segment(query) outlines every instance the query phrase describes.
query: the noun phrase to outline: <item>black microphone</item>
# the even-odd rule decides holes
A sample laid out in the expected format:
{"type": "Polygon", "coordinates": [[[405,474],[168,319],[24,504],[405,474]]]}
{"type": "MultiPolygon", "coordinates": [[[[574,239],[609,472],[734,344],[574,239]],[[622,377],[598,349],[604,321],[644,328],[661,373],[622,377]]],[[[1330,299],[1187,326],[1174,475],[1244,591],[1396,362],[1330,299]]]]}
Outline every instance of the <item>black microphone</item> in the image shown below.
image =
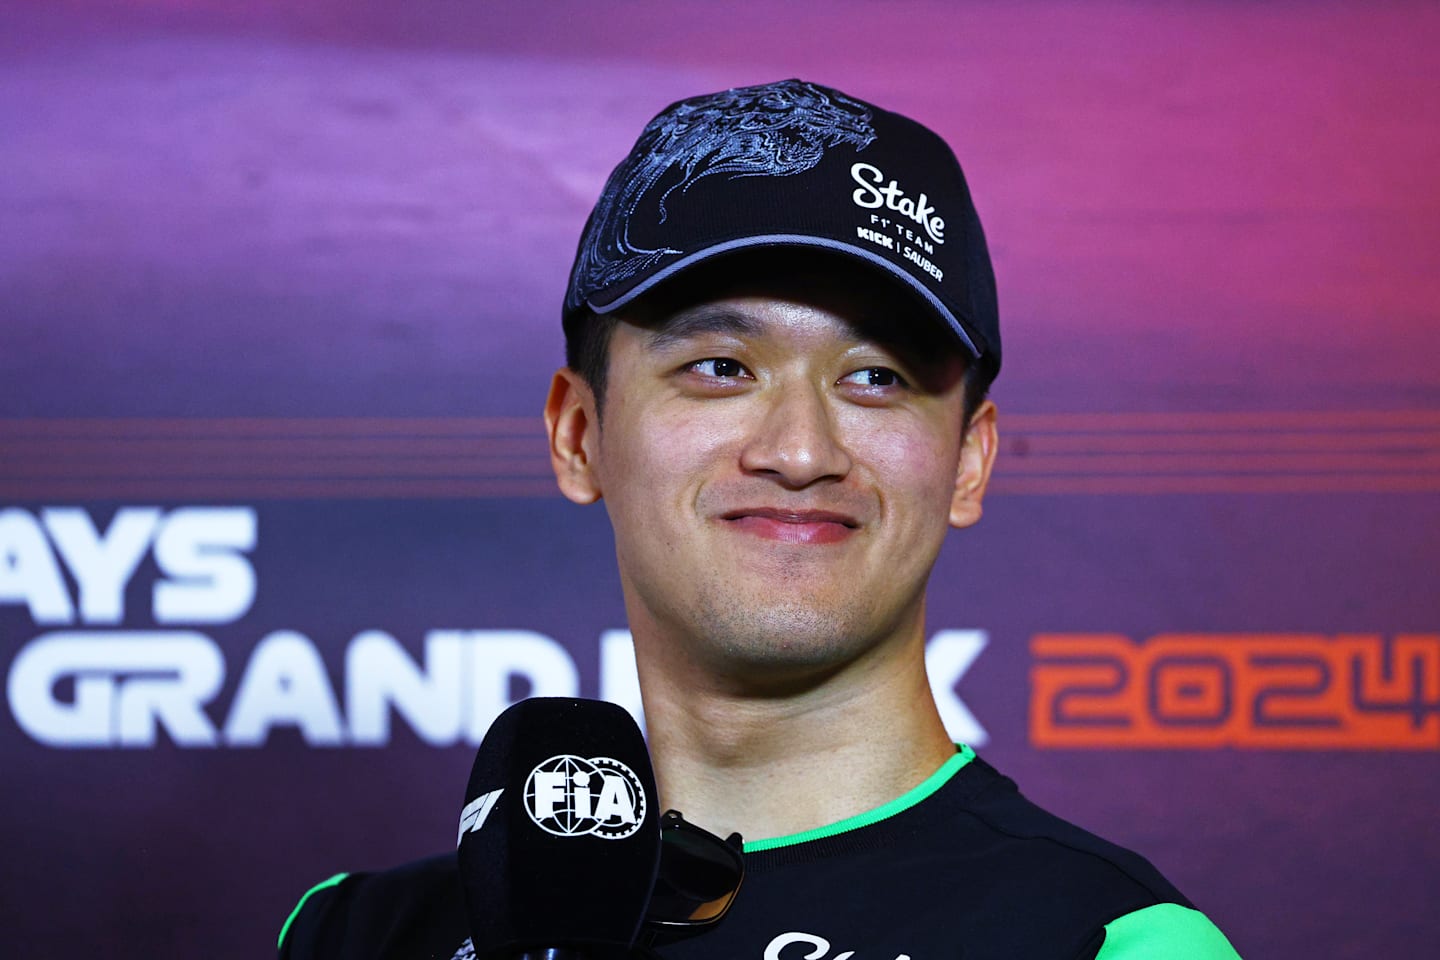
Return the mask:
{"type": "Polygon", "coordinates": [[[654,776],[644,738],[625,709],[604,701],[563,698],[531,698],[513,705],[494,720],[478,750],[468,784],[457,837],[459,870],[477,960],[561,960],[566,957],[599,960],[624,956],[636,941],[657,874],[661,840],[654,776]]]}

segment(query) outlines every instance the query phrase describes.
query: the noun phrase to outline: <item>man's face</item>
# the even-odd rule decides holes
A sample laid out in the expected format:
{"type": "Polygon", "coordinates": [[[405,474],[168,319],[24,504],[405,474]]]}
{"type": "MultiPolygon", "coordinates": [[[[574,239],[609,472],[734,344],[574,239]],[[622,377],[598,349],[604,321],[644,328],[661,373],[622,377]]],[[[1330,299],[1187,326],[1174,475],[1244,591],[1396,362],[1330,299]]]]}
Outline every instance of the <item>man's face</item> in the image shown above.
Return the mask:
{"type": "Polygon", "coordinates": [[[591,423],[583,475],[608,505],[630,620],[636,635],[666,637],[670,653],[717,674],[785,682],[823,673],[922,636],[924,586],[948,526],[974,522],[994,446],[993,408],[985,405],[963,445],[963,358],[930,320],[906,314],[891,290],[861,279],[811,276],[756,284],[721,284],[617,326],[611,342],[603,425],[591,423]]]}

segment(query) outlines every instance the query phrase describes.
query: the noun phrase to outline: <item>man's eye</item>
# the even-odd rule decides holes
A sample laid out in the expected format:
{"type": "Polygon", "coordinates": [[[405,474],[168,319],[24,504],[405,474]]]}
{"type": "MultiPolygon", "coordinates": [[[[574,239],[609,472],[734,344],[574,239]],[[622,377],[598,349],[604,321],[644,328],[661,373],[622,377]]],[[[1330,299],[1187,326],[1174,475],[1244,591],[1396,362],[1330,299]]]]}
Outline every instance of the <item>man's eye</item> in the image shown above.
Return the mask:
{"type": "Polygon", "coordinates": [[[747,376],[748,372],[740,362],[729,358],[709,358],[691,363],[690,369],[695,372],[707,377],[726,378],[738,378],[747,376]]]}
{"type": "Polygon", "coordinates": [[[894,370],[884,367],[871,367],[856,371],[842,378],[840,382],[869,387],[879,387],[902,386],[906,385],[904,378],[894,370]]]}

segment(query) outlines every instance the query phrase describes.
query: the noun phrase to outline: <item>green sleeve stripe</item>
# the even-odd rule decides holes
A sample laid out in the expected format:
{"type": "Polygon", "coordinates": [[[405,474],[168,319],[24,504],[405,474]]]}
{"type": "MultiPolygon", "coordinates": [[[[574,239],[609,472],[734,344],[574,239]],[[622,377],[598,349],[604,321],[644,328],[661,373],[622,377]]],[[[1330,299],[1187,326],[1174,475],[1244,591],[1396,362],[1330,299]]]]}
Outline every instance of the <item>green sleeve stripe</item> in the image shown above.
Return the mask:
{"type": "Polygon", "coordinates": [[[957,745],[959,750],[927,779],[901,796],[877,808],[818,828],[779,837],[746,842],[743,848],[746,853],[761,852],[824,838],[868,826],[898,814],[922,801],[938,790],[957,772],[975,758],[975,752],[967,745],[957,745]]]}
{"type": "Polygon", "coordinates": [[[1095,960],[1152,960],[1157,957],[1176,958],[1180,960],[1240,960],[1239,956],[1221,931],[1201,912],[1175,904],[1168,903],[1154,905],[1122,916],[1106,925],[1105,940],[1095,960]]]}
{"type": "Polygon", "coordinates": [[[300,899],[285,921],[277,940],[277,949],[282,947],[286,934],[310,897],[321,890],[338,885],[351,874],[347,872],[340,872],[310,888],[300,899]]]}

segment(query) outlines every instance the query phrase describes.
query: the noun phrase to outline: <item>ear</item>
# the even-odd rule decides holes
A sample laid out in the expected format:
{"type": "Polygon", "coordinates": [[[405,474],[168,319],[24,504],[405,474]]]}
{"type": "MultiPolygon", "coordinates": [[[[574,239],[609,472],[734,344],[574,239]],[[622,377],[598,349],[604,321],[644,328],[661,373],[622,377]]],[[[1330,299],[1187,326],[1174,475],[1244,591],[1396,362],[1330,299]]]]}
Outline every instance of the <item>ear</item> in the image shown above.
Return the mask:
{"type": "Polygon", "coordinates": [[[581,504],[593,503],[601,498],[602,493],[596,471],[599,436],[599,421],[593,391],[581,377],[569,368],[562,368],[554,374],[544,410],[552,466],[561,492],[571,501],[581,504]]]}
{"type": "Polygon", "coordinates": [[[976,411],[971,419],[962,445],[949,516],[950,526],[957,528],[970,527],[981,518],[983,498],[987,488],[998,446],[997,413],[995,405],[987,400],[976,411]]]}

